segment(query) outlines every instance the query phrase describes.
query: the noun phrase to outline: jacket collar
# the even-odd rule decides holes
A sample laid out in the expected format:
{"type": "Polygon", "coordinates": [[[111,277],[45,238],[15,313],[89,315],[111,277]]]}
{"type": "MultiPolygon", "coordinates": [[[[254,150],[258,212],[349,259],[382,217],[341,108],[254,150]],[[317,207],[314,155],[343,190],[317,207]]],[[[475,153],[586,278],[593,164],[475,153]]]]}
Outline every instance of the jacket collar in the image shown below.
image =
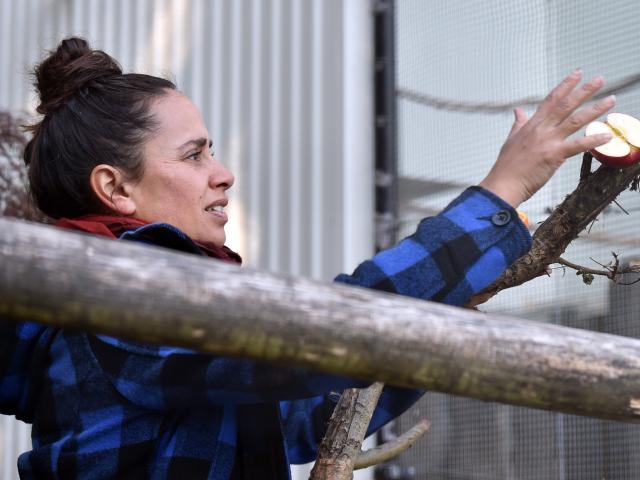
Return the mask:
{"type": "Polygon", "coordinates": [[[242,260],[238,254],[225,246],[220,247],[213,244],[194,241],[178,228],[166,223],[149,223],[139,219],[124,217],[88,215],[72,219],[62,218],[56,223],[58,227],[92,234],[114,239],[122,239],[138,241],[188,253],[198,254],[233,263],[241,264],[242,260]]]}

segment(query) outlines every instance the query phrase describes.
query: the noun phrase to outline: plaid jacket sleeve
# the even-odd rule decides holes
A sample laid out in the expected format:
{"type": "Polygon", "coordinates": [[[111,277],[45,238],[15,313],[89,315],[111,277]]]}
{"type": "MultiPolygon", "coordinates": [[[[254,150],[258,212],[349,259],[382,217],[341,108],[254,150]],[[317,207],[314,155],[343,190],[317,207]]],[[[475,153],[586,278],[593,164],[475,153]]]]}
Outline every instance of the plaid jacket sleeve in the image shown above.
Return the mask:
{"type": "Polygon", "coordinates": [[[343,274],[335,278],[338,282],[386,291],[417,298],[461,306],[472,296],[491,284],[511,264],[531,248],[531,236],[513,208],[498,197],[479,187],[470,187],[436,216],[424,219],[419,225],[416,232],[392,248],[379,253],[370,260],[364,262],[350,275],[343,274]]]}
{"type": "MultiPolygon", "coordinates": [[[[470,187],[438,215],[422,220],[416,232],[392,248],[381,252],[359,265],[352,275],[340,274],[335,281],[455,305],[462,305],[472,296],[491,284],[511,264],[531,248],[531,237],[514,209],[498,197],[479,187],[470,187]]],[[[289,455],[291,463],[305,463],[313,460],[337,398],[331,395],[302,400],[280,402],[289,455]]],[[[386,386],[368,428],[370,434],[409,408],[425,392],[418,390],[386,386]]]]}

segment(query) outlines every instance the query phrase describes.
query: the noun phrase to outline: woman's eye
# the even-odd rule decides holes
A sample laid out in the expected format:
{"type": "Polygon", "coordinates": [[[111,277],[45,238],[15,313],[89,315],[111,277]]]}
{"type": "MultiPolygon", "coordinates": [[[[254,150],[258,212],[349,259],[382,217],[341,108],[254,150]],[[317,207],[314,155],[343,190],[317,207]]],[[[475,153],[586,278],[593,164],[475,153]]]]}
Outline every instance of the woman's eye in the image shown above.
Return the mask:
{"type": "Polygon", "coordinates": [[[200,151],[196,151],[188,155],[186,158],[192,160],[198,160],[202,152],[202,150],[198,150],[200,151]]]}
{"type": "Polygon", "coordinates": [[[202,150],[195,151],[186,156],[185,159],[197,161],[201,159],[204,155],[205,157],[205,152],[207,152],[210,154],[212,158],[216,155],[213,149],[209,149],[208,151],[204,149],[200,149],[202,150]]]}

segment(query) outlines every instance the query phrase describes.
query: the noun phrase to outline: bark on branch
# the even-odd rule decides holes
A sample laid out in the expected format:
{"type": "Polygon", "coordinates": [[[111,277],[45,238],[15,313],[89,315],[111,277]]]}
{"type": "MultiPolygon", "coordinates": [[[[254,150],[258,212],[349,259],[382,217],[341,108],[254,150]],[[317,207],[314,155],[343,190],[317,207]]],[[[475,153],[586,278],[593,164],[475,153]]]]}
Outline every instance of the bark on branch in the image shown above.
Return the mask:
{"type": "Polygon", "coordinates": [[[390,460],[401,454],[412,446],[427,432],[430,427],[430,422],[424,418],[411,428],[393,440],[363,452],[357,457],[354,463],[354,470],[365,468],[390,460]]]}
{"type": "Polygon", "coordinates": [[[0,219],[0,317],[4,320],[32,320],[60,327],[108,334],[144,342],[180,345],[215,354],[252,358],[404,386],[415,387],[498,402],[630,422],[640,421],[640,340],[493,315],[356,288],[275,275],[142,245],[116,242],[9,219],[0,219]]]}
{"type": "Polygon", "coordinates": [[[384,386],[382,383],[377,382],[365,389],[349,389],[344,392],[334,410],[330,420],[328,429],[318,450],[318,456],[310,476],[310,480],[335,480],[352,479],[355,466],[355,459],[360,455],[362,441],[366,434],[371,418],[372,410],[368,407],[376,405],[384,386]]]}

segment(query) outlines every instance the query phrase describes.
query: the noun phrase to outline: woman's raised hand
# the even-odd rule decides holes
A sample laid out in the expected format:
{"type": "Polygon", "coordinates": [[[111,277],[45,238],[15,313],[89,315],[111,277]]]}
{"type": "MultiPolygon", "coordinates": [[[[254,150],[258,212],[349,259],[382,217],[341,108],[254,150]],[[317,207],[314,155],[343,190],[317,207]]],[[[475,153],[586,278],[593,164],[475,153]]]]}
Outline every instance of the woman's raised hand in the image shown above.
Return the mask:
{"type": "Polygon", "coordinates": [[[614,106],[616,98],[612,95],[600,100],[588,107],[576,112],[576,110],[592,97],[604,84],[602,77],[597,77],[576,88],[582,77],[581,70],[575,70],[550,92],[530,120],[520,108],[514,109],[515,121],[495,163],[487,176],[479,185],[499,196],[514,207],[525,201],[545,184],[566,159],[581,152],[592,149],[607,142],[612,138],[609,134],[600,134],[572,139],[567,138],[614,106]]]}

